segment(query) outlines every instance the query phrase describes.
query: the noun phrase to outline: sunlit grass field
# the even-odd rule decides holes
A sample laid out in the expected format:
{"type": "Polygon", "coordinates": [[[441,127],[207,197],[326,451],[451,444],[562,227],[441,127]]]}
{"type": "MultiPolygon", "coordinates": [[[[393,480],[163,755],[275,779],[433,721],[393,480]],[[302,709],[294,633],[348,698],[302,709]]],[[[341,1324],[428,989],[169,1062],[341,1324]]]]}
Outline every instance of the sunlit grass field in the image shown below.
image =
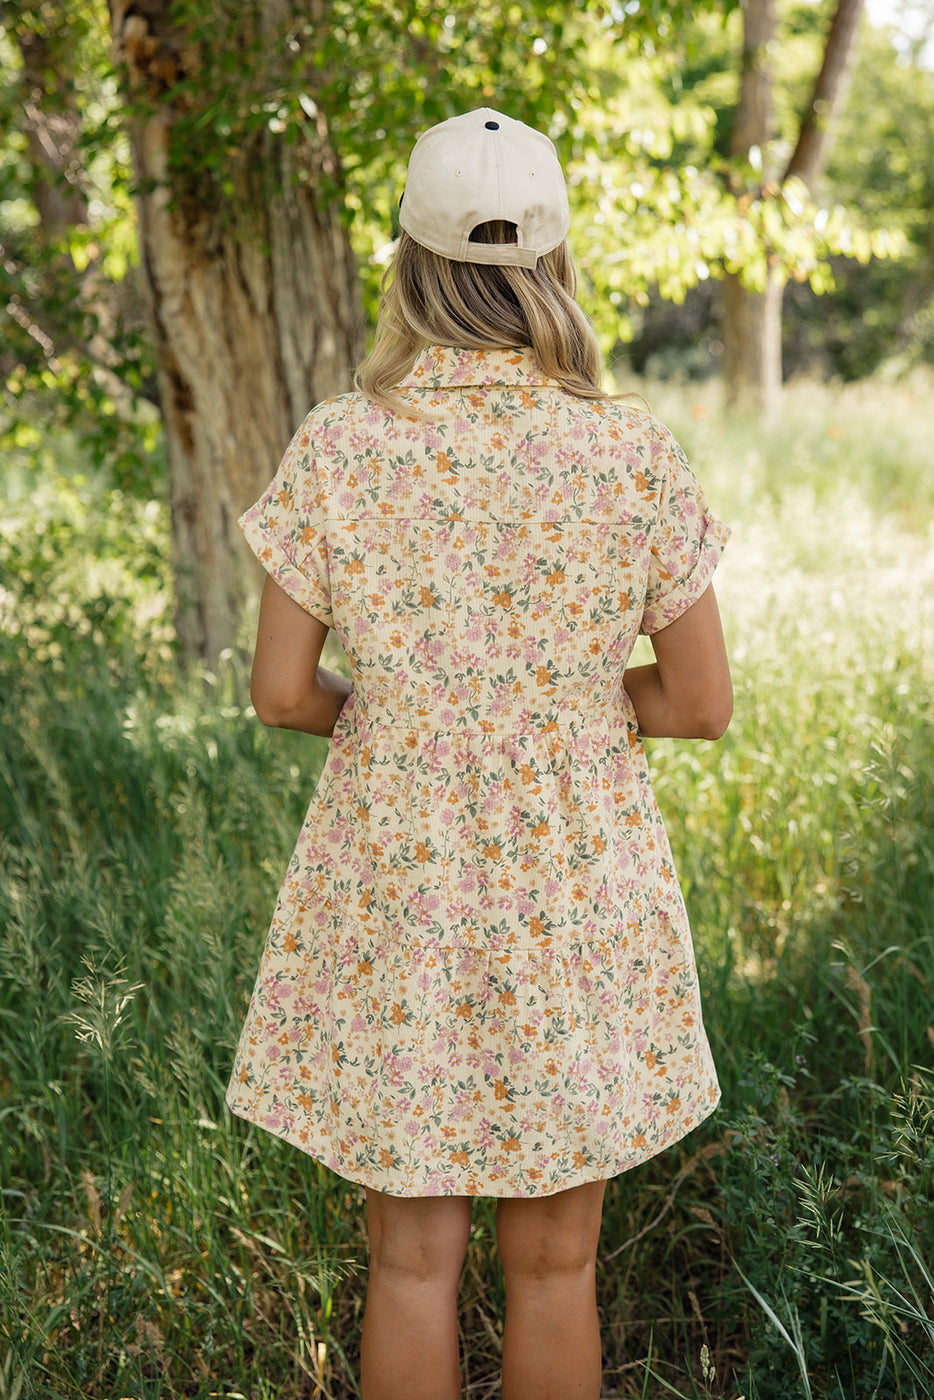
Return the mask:
{"type": "MultiPolygon", "coordinates": [[[[721,1397],[725,1400],[927,1400],[934,1391],[934,719],[934,380],[920,378],[895,385],[791,386],[774,427],[726,420],[715,386],[639,386],[686,446],[713,506],[735,530],[716,581],[734,664],[736,718],[721,743],[653,742],[650,757],[692,916],[708,1024],[725,1094],[718,1114],[680,1145],[609,1186],[599,1273],[607,1397],[721,1397]]],[[[324,742],[262,729],[247,706],[245,653],[222,658],[210,674],[181,675],[172,647],[165,509],[83,477],[67,442],[38,476],[11,462],[0,530],[0,830],[2,929],[0,1012],[0,1400],[346,1399],[354,1395],[365,1258],[360,1193],[281,1142],[228,1116],[221,1100],[274,897],[324,755],[324,742]]],[[[462,1292],[465,1394],[495,1397],[503,1306],[488,1203],[478,1203],[462,1292]]]]}

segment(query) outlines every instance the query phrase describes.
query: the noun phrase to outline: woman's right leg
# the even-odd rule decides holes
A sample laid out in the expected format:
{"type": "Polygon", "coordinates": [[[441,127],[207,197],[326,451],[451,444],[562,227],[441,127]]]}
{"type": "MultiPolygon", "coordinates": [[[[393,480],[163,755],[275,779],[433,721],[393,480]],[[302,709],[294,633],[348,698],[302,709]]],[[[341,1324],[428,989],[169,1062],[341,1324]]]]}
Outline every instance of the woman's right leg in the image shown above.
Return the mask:
{"type": "Polygon", "coordinates": [[[459,1400],[461,1392],[459,1359],[457,1301],[458,1283],[469,1239],[471,1207],[469,1197],[398,1198],[367,1189],[369,1252],[368,1287],[361,1341],[361,1375],[363,1400],[459,1400]]]}
{"type": "Polygon", "coordinates": [[[497,1211],[497,1241],[506,1284],[506,1316],[503,1349],[503,1400],[600,1400],[602,1361],[596,1298],[596,1257],[605,1187],[603,1181],[586,1184],[548,1197],[500,1200],[497,1211]]]}

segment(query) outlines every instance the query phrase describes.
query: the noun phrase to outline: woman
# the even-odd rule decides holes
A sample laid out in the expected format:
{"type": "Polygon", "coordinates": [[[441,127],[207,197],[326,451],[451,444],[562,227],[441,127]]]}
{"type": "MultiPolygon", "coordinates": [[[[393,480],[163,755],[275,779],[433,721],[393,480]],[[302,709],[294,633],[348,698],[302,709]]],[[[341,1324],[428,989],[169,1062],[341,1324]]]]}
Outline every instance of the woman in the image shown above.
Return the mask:
{"type": "Polygon", "coordinates": [[[690,934],[639,736],[719,737],[730,720],[733,693],[711,578],[726,538],[672,436],[647,413],[603,393],[594,334],[575,300],[566,186],[551,142],[522,124],[486,108],[435,126],[413,148],[401,211],[402,233],[385,289],[374,349],[358,373],[359,390],[318,405],[295,436],[269,489],[240,523],[267,572],[252,677],[253,704],[263,723],[334,737],[278,901],[228,1093],[232,1110],[275,1132],[366,1189],[371,1264],[361,1349],[364,1400],[448,1400],[460,1394],[456,1301],[474,1194],[497,1196],[497,1242],[508,1294],[503,1349],[503,1400],[595,1400],[602,1375],[594,1271],[605,1181],[679,1140],[716,1108],[719,1092],[702,1020],[690,934]],[[352,682],[318,666],[328,628],[335,628],[349,660],[352,682]],[[650,634],[655,662],[625,669],[638,631],[650,634]]]}

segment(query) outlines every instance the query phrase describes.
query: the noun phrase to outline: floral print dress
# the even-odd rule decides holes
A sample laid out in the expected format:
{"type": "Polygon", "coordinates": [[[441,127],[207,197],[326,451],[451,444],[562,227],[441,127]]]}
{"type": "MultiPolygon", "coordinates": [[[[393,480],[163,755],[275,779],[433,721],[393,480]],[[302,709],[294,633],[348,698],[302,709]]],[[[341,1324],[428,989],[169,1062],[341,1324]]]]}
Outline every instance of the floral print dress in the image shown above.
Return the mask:
{"type": "Polygon", "coordinates": [[[247,540],[269,573],[301,606],[338,632],[354,682],[279,895],[231,1078],[227,1101],[234,1112],[295,1144],[349,1180],[395,1195],[540,1196],[622,1172],[676,1142],[714,1110],[720,1093],[705,1033],[688,921],[622,673],[637,635],[668,625],[701,596],[729,533],[711,514],[679,446],[650,414],[625,402],[580,400],[544,377],[529,351],[471,352],[434,347],[424,353],[400,392],[427,417],[392,415],[354,392],[317,405],[296,433],[268,490],[240,521],[247,540]]]}

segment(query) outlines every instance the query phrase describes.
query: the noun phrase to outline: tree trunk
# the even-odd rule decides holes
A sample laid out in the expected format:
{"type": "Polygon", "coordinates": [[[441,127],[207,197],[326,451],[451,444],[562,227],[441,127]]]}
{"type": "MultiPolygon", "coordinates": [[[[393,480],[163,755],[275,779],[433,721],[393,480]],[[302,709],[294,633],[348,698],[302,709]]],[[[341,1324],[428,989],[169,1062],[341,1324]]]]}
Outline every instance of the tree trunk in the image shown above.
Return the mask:
{"type": "Polygon", "coordinates": [[[767,420],[774,417],[778,409],[782,376],[781,353],[781,312],[783,285],[773,276],[769,277],[764,293],[753,292],[742,284],[738,275],[728,273],[723,282],[722,309],[724,351],[723,364],[728,406],[734,409],[755,411],[767,420]]]}
{"type": "MultiPolygon", "coordinates": [[[[765,292],[759,293],[746,288],[738,274],[727,274],[724,280],[722,304],[723,363],[727,405],[733,409],[751,410],[768,417],[776,411],[781,385],[781,289],[768,268],[765,292]]],[[[770,45],[774,42],[776,19],[776,0],[745,0],[740,90],[730,141],[730,155],[749,160],[756,149],[760,152],[762,181],[768,177],[766,165],[773,130],[770,45]]]]}
{"type": "MultiPolygon", "coordinates": [[[[190,39],[173,24],[171,0],[110,0],[114,49],[125,70],[129,96],[128,121],[138,186],[139,232],[159,368],[160,399],[168,453],[171,514],[177,585],[177,627],[183,653],[212,662],[235,638],[237,620],[247,596],[258,588],[260,573],[249,562],[235,521],[268,481],[289,438],[314,401],[348,388],[362,333],[355,262],[337,201],[320,198],[312,184],[296,181],[297,165],[327,174],[332,189],[340,174],[320,116],[307,140],[289,145],[264,126],[253,151],[233,153],[226,198],[221,202],[192,189],[192,151],[184,173],[170,157],[173,127],[197,88],[197,58],[190,39]]],[[[260,10],[270,24],[280,11],[274,0],[262,0],[260,10]]]]}
{"type": "MultiPolygon", "coordinates": [[[[776,412],[781,388],[781,315],[782,287],[768,268],[766,290],[761,295],[743,287],[738,277],[730,275],[725,280],[722,310],[726,396],[729,405],[751,408],[768,417],[776,412]]],[[[800,177],[813,191],[828,156],[830,120],[843,102],[864,0],[838,0],[819,72],[800,130],[795,149],[782,178],[800,177]]],[[[774,40],[775,0],[744,0],[745,20],[741,85],[731,142],[731,155],[748,156],[755,146],[764,153],[771,134],[771,84],[767,46],[774,40]]],[[[763,184],[774,176],[762,166],[763,184]]]]}
{"type": "Polygon", "coordinates": [[[774,42],[776,22],[776,0],[745,0],[743,6],[744,22],[740,90],[730,138],[730,154],[747,158],[754,147],[758,147],[765,157],[767,143],[771,140],[773,126],[771,60],[768,47],[774,42]]]}
{"type": "Polygon", "coordinates": [[[23,62],[22,83],[23,127],[32,175],[30,193],[39,216],[41,232],[49,243],[73,226],[87,223],[87,204],[78,149],[80,126],[73,74],[68,63],[62,61],[67,55],[68,28],[62,11],[53,5],[48,12],[48,28],[42,33],[19,26],[14,34],[23,62]]]}

